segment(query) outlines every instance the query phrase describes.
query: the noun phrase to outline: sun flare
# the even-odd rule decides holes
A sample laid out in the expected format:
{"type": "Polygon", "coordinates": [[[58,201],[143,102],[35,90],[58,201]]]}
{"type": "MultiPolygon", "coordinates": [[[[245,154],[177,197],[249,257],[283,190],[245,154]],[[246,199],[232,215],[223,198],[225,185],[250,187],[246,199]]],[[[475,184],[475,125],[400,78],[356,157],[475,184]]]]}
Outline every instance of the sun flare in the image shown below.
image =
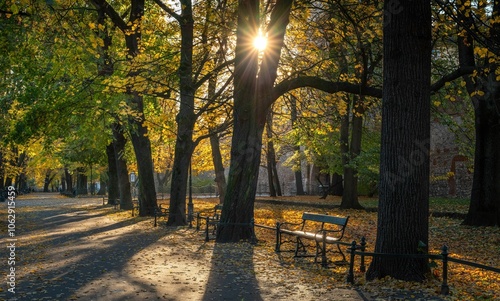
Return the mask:
{"type": "Polygon", "coordinates": [[[254,40],[254,46],[257,50],[262,51],[266,48],[267,44],[267,38],[265,37],[260,33],[259,34],[254,40]]]}

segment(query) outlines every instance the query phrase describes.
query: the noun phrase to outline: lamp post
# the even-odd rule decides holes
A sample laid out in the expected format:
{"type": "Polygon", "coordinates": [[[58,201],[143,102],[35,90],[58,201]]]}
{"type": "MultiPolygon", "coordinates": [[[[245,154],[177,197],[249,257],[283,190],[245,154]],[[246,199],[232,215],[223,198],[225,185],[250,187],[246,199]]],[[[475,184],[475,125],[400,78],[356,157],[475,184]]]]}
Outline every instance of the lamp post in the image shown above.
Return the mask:
{"type": "Polygon", "coordinates": [[[188,214],[189,228],[192,228],[193,214],[194,208],[192,196],[192,165],[190,160],[189,173],[189,190],[188,209],[188,214]]]}

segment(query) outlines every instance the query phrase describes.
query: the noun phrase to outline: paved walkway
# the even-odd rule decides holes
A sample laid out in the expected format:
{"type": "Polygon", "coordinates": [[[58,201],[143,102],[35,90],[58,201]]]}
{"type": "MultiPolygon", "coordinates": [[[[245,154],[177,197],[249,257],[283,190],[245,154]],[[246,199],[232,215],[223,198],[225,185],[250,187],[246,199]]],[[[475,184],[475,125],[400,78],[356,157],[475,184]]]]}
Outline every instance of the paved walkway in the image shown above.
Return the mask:
{"type": "MultiPolygon", "coordinates": [[[[284,264],[268,245],[204,243],[203,233],[185,227],[177,228],[152,227],[151,218],[124,218],[116,215],[111,207],[103,207],[100,198],[63,198],[55,194],[30,194],[16,199],[16,295],[7,292],[6,282],[1,284],[0,300],[15,297],[19,300],[96,300],[100,301],[117,300],[274,300],[374,300],[364,293],[335,282],[312,281],[304,270],[292,265],[284,264]]],[[[7,230],[6,203],[0,203],[1,213],[1,245],[7,245],[7,230]]],[[[4,249],[0,254],[4,258],[0,263],[2,279],[6,278],[9,266],[7,264],[8,250],[4,249]]]]}

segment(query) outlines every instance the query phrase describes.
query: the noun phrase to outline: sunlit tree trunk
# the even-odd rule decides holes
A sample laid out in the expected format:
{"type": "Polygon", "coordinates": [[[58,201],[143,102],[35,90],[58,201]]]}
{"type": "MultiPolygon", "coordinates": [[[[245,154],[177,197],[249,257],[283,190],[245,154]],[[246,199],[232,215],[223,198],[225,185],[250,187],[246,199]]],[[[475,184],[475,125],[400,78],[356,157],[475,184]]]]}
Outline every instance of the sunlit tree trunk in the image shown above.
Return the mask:
{"type": "Polygon", "coordinates": [[[257,82],[258,60],[257,50],[253,48],[253,40],[258,35],[259,19],[259,0],[240,0],[238,10],[238,20],[234,78],[234,122],[231,149],[231,158],[227,189],[222,211],[221,224],[217,231],[217,242],[233,242],[252,239],[253,231],[251,224],[254,213],[254,204],[262,147],[262,135],[265,127],[267,114],[273,101],[272,90],[277,74],[277,69],[291,6],[293,0],[278,0],[275,5],[270,20],[268,34],[268,46],[265,51],[257,82]]]}
{"type": "Polygon", "coordinates": [[[195,123],[197,118],[194,112],[194,98],[195,88],[193,84],[192,74],[193,70],[193,34],[194,24],[192,8],[192,4],[190,0],[181,0],[182,12],[179,21],[181,32],[181,44],[179,73],[180,93],[180,105],[179,112],[176,118],[177,124],[177,135],[172,173],[170,200],[170,209],[167,224],[174,226],[187,225],[186,210],[186,190],[192,155],[196,145],[193,141],[193,132],[195,123]]]}

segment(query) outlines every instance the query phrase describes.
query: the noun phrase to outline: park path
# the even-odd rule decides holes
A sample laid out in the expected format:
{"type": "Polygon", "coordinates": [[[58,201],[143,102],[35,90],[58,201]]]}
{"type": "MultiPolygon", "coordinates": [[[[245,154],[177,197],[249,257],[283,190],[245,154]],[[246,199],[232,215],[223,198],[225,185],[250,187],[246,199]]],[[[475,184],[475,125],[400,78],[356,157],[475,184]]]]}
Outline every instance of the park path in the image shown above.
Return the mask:
{"type": "MultiPolygon", "coordinates": [[[[116,300],[275,300],[372,300],[366,294],[341,284],[328,285],[306,279],[302,270],[290,265],[285,265],[269,247],[246,244],[226,244],[204,243],[203,233],[184,227],[177,228],[153,227],[151,218],[124,218],[121,214],[131,214],[127,212],[117,214],[113,207],[103,206],[101,198],[67,198],[54,194],[30,194],[16,198],[16,296],[8,292],[5,283],[1,283],[0,300],[15,297],[19,300],[93,300],[101,301],[116,300]]],[[[1,245],[7,244],[6,203],[0,203],[2,207],[1,245]]],[[[7,250],[3,250],[0,266],[3,280],[7,275],[7,250]]]]}

